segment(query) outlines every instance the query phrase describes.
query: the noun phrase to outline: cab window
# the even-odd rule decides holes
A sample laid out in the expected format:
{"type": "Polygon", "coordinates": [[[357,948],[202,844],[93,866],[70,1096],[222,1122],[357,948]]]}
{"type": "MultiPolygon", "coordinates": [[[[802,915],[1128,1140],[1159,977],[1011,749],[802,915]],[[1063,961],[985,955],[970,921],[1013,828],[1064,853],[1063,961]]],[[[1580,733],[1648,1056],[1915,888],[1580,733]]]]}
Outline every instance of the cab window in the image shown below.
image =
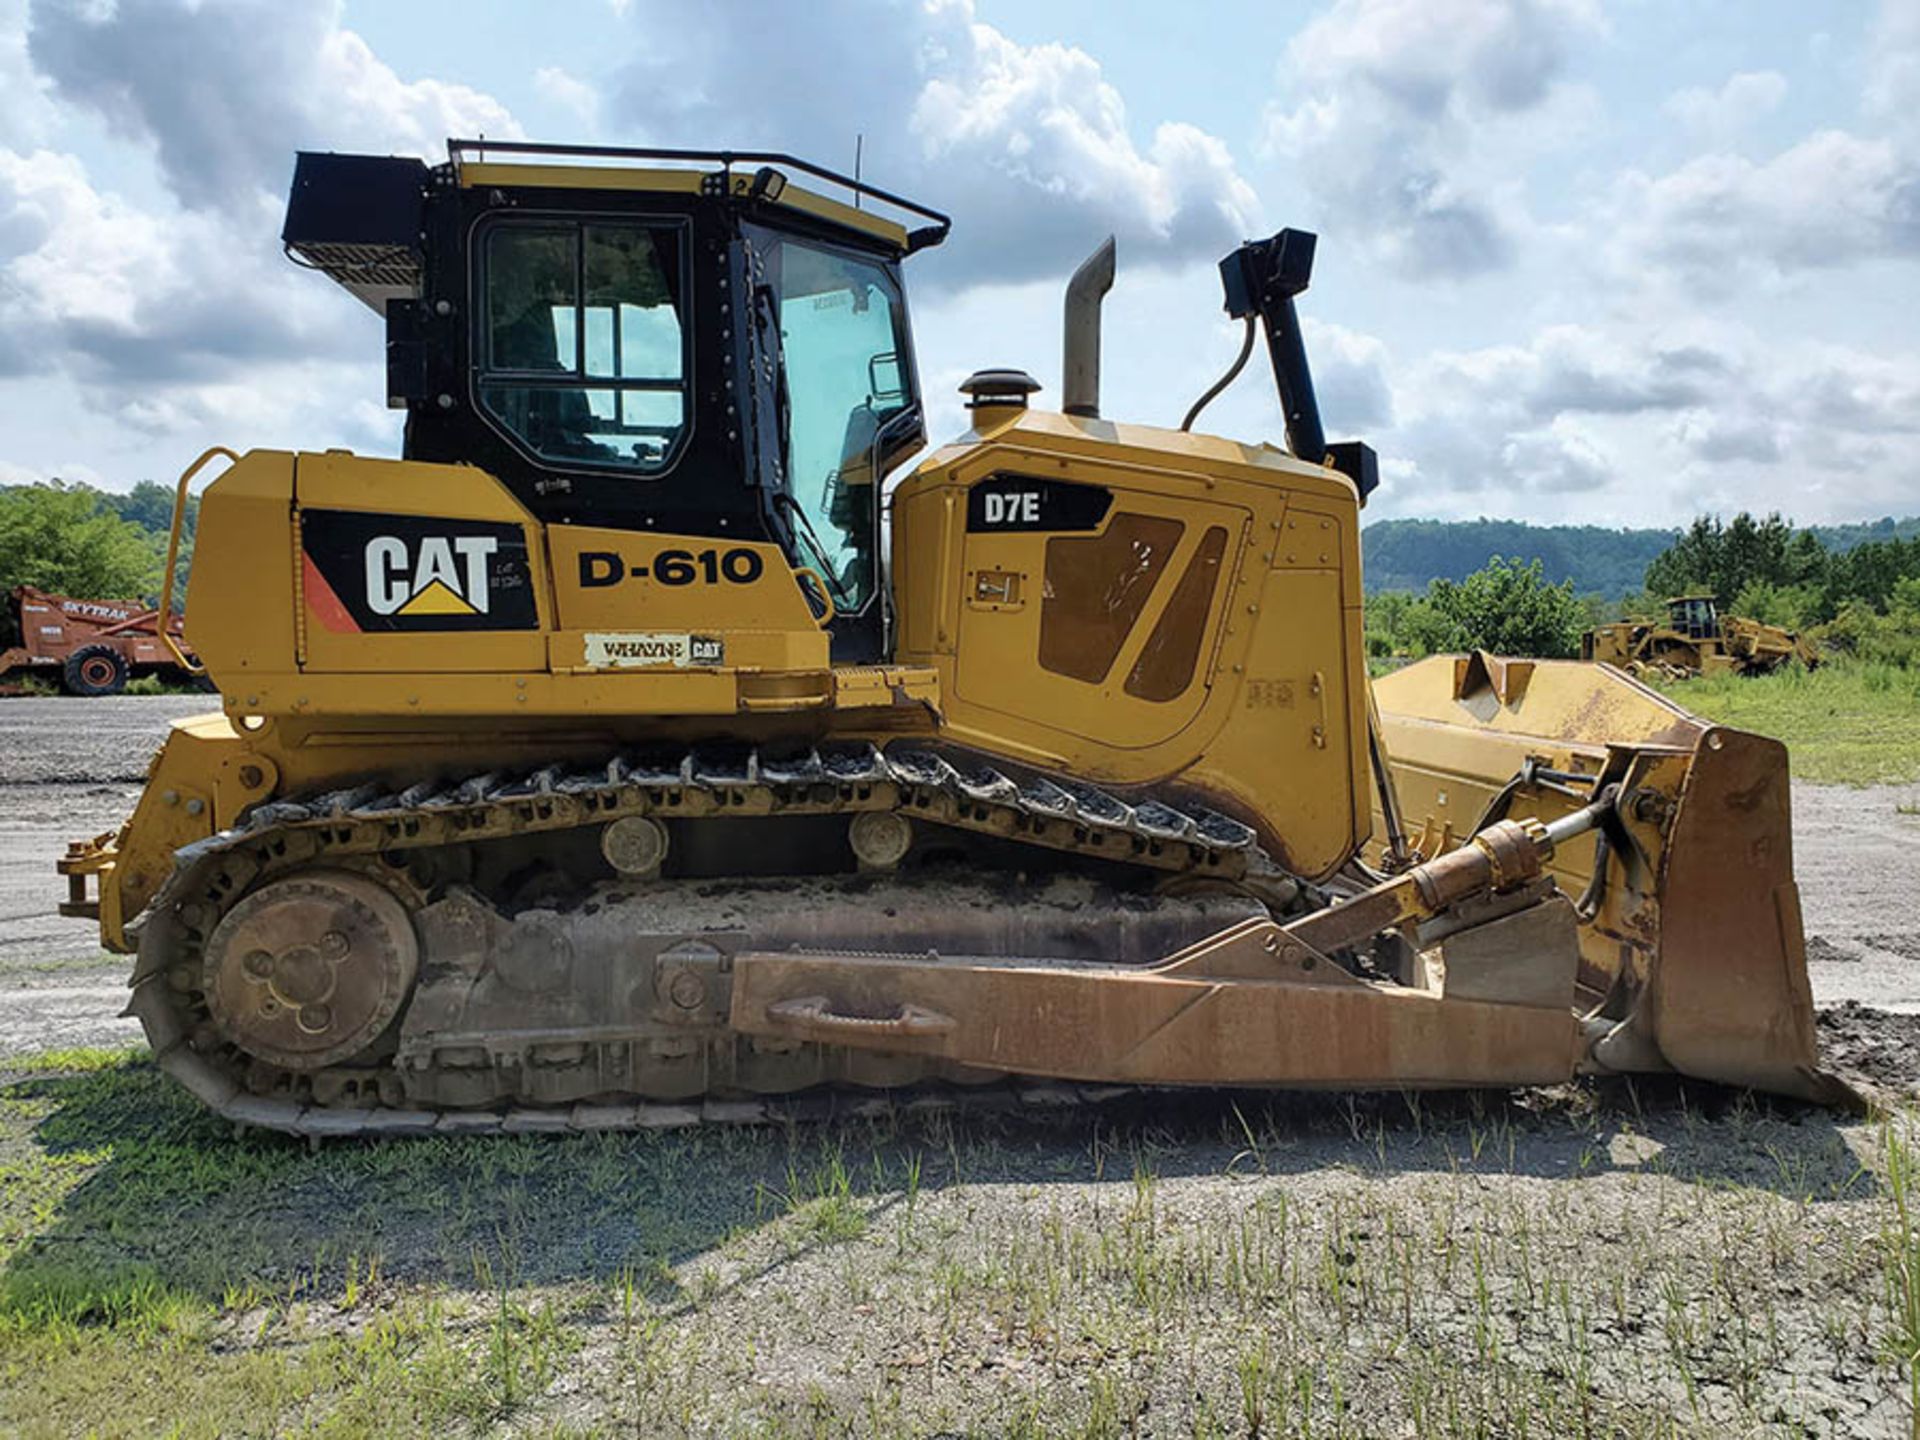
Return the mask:
{"type": "Polygon", "coordinates": [[[526,448],[543,460],[645,473],[664,471],[676,455],[686,427],[686,340],[683,313],[682,235],[678,228],[629,224],[542,224],[501,224],[488,231],[483,247],[483,334],[476,338],[480,406],[526,448]]]}

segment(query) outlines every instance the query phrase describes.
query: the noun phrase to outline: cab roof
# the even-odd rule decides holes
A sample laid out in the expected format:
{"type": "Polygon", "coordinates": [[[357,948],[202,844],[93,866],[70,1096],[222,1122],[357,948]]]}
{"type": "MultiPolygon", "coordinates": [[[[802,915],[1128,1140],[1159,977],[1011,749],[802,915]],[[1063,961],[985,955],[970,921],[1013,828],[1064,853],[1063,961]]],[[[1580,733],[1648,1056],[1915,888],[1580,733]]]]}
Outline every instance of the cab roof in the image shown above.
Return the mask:
{"type": "MultiPolygon", "coordinates": [[[[635,192],[720,198],[788,210],[855,242],[904,255],[942,242],[952,223],[943,213],[790,155],[778,153],[562,146],[519,142],[449,140],[447,174],[460,189],[484,188],[635,192]],[[789,171],[821,183],[817,190],[790,183],[789,171]]],[[[419,158],[300,152],[297,160],[281,239],[291,259],[326,274],[380,314],[390,300],[417,297],[423,280],[422,209],[434,172],[419,158]]]]}
{"type": "Polygon", "coordinates": [[[785,206],[908,254],[941,242],[951,228],[950,217],[918,203],[782,152],[574,146],[476,140],[449,140],[449,155],[458,183],[464,188],[492,185],[535,188],[628,190],[657,193],[728,194],[785,206]],[[790,183],[787,172],[800,173],[846,194],[846,200],[790,183]]]}

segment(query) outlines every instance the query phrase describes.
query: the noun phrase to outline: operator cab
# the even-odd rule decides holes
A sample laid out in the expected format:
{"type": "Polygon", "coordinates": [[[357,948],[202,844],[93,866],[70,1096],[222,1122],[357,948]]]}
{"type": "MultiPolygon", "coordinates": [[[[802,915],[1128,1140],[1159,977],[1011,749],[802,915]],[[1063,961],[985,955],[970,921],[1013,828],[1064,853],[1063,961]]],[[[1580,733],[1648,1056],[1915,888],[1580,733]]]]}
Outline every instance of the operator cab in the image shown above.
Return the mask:
{"type": "Polygon", "coordinates": [[[1716,599],[1710,595],[1675,597],[1667,602],[1671,628],[1688,639],[1703,640],[1717,637],[1719,633],[1716,599]]]}
{"type": "Polygon", "coordinates": [[[324,271],[388,320],[388,405],[407,410],[406,459],[475,465],[498,477],[542,522],[777,542],[786,552],[818,612],[831,604],[834,659],[851,662],[884,656],[891,625],[881,563],[880,480],[926,441],[900,266],[906,255],[943,240],[950,222],[940,213],[784,155],[544,146],[452,141],[446,165],[397,158],[301,153],[282,238],[295,261],[324,271]],[[847,193],[847,202],[788,183],[791,171],[847,193]]]}

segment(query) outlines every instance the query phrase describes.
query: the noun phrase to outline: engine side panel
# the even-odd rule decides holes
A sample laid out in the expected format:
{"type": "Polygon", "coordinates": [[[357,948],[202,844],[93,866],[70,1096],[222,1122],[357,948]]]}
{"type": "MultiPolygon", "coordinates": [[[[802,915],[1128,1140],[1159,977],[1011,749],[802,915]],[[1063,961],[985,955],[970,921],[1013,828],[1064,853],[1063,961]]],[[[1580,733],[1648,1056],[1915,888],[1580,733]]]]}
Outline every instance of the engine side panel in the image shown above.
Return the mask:
{"type": "Polygon", "coordinates": [[[1269,852],[1298,874],[1324,877],[1344,863],[1367,838],[1366,679],[1360,609],[1357,496],[1346,478],[1264,448],[1172,432],[1009,409],[961,443],[936,454],[900,485],[893,501],[893,556],[902,662],[932,667],[939,674],[945,734],[955,742],[1112,786],[1169,786],[1190,791],[1256,828],[1269,852]]]}

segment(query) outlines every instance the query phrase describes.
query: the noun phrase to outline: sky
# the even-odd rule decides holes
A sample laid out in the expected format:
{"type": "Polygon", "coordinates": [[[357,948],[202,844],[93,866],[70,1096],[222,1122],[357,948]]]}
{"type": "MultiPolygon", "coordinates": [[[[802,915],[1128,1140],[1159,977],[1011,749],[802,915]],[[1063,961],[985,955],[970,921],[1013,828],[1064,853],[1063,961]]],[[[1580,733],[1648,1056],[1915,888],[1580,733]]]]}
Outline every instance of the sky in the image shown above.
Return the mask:
{"type": "MultiPolygon", "coordinates": [[[[1058,404],[1061,289],[1078,260],[1114,234],[1120,274],[1106,309],[1103,412],[1114,418],[1172,426],[1236,353],[1239,327],[1223,315],[1216,262],[1242,240],[1292,225],[1320,235],[1313,287],[1299,300],[1329,436],[1373,443],[1385,476],[1368,516],[1511,517],[1543,523],[1676,524],[1698,513],[1778,510],[1805,524],[1920,513],[1920,0],[1694,0],[1346,0],[1173,6],[1114,0],[764,0],[361,3],[357,0],[0,0],[0,483],[59,477],[115,488],[174,476],[209,444],[399,453],[400,416],[385,409],[382,324],[342,290],[286,261],[277,241],[295,152],[301,148],[442,157],[447,136],[778,149],[849,169],[859,143],[867,179],[953,214],[952,239],[907,263],[920,366],[936,441],[965,428],[956,385],[977,367],[1024,367],[1058,404]]],[[[1207,413],[1204,428],[1245,440],[1281,438],[1271,374],[1256,364],[1207,413]]]]}

